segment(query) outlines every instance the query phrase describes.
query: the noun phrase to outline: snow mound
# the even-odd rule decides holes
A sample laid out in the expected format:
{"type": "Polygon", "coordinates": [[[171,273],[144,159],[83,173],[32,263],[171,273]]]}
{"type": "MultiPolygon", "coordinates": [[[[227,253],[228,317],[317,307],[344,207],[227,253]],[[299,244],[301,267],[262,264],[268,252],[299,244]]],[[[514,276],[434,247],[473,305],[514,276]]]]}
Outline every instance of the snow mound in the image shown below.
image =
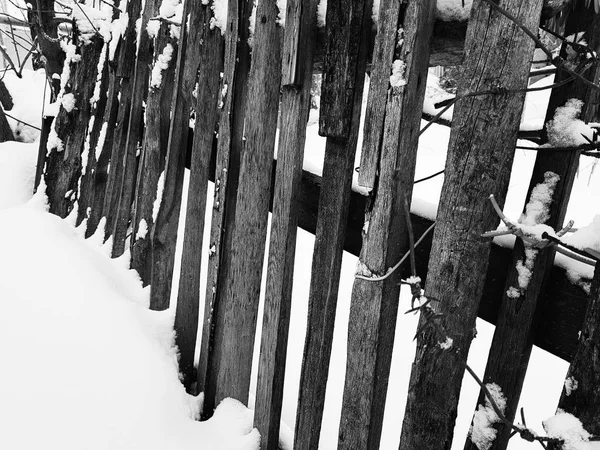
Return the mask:
{"type": "Polygon", "coordinates": [[[95,243],[86,241],[66,222],[29,204],[0,211],[0,268],[3,275],[0,279],[0,352],[3,356],[3,369],[0,373],[0,419],[3,431],[0,435],[0,448],[23,450],[38,448],[67,450],[198,449],[258,449],[260,436],[252,427],[251,413],[238,402],[227,399],[218,407],[214,418],[205,422],[194,421],[201,407],[200,399],[187,395],[178,378],[177,355],[174,340],[172,311],[154,312],[140,305],[141,298],[148,295],[132,272],[123,269],[122,262],[109,259],[95,243]]]}

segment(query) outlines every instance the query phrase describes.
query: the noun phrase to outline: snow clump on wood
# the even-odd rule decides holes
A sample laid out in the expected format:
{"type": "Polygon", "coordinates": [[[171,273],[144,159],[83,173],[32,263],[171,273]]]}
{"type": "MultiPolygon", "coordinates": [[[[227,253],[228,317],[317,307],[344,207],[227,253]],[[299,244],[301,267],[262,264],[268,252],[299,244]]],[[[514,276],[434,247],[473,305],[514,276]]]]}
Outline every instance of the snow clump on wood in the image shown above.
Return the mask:
{"type": "Polygon", "coordinates": [[[155,88],[160,88],[162,81],[162,75],[163,71],[167,69],[172,58],[174,50],[172,44],[167,44],[163,50],[163,51],[158,57],[152,70],[151,82],[150,85],[155,88]]]}
{"type": "Polygon", "coordinates": [[[548,144],[540,146],[541,150],[545,147],[568,147],[582,145],[588,143],[586,136],[589,140],[593,139],[593,130],[581,120],[578,119],[584,103],[578,99],[569,99],[564,106],[557,108],[553,119],[547,123],[548,144]]]}
{"type": "Polygon", "coordinates": [[[397,59],[392,63],[392,73],[390,77],[390,84],[392,88],[398,88],[406,85],[408,83],[404,77],[406,69],[406,64],[403,60],[397,59]]]}
{"type": "MultiPolygon", "coordinates": [[[[488,450],[497,436],[497,431],[492,425],[501,421],[494,409],[491,402],[486,395],[485,402],[485,406],[480,404],[475,412],[472,425],[469,432],[472,442],[481,450],[488,450]]],[[[487,383],[486,387],[500,411],[504,413],[506,406],[506,398],[502,392],[501,388],[495,383],[487,383]]]]}
{"type": "Polygon", "coordinates": [[[549,438],[561,439],[564,443],[562,447],[563,450],[585,450],[591,434],[585,430],[580,420],[571,414],[560,410],[556,415],[544,421],[543,426],[549,438]]]}
{"type": "Polygon", "coordinates": [[[221,30],[221,34],[225,33],[227,22],[228,4],[227,0],[214,0],[211,8],[213,12],[213,16],[210,20],[210,29],[217,27],[221,30]]]}
{"type": "Polygon", "coordinates": [[[573,391],[577,390],[578,386],[578,381],[572,376],[570,376],[565,379],[564,385],[566,397],[571,395],[573,391]]]}
{"type": "Polygon", "coordinates": [[[73,93],[67,93],[69,94],[64,94],[61,99],[61,104],[64,109],[68,112],[72,112],[75,107],[76,101],[75,97],[73,93]]]}
{"type": "MultiPolygon", "coordinates": [[[[544,182],[540,183],[533,188],[528,204],[526,205],[525,212],[521,217],[519,222],[523,230],[526,234],[539,236],[541,238],[542,231],[549,231],[552,235],[554,231],[545,226],[541,226],[550,218],[550,207],[555,190],[560,178],[557,174],[549,171],[544,174],[544,182]]],[[[527,247],[525,250],[525,258],[517,262],[516,267],[518,275],[518,287],[510,287],[506,293],[509,298],[518,298],[527,288],[531,279],[534,263],[538,253],[537,249],[527,247]]]]}

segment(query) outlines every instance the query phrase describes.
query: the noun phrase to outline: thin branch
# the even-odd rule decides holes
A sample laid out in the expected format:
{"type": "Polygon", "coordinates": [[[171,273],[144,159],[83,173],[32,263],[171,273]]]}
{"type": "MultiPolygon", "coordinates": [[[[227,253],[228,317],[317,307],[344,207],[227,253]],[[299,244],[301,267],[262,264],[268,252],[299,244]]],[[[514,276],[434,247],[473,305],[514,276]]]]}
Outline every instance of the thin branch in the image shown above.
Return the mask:
{"type": "Polygon", "coordinates": [[[444,173],[445,171],[446,170],[441,170],[433,174],[417,180],[413,182],[413,184],[417,184],[428,180],[438,176],[444,173]]]}

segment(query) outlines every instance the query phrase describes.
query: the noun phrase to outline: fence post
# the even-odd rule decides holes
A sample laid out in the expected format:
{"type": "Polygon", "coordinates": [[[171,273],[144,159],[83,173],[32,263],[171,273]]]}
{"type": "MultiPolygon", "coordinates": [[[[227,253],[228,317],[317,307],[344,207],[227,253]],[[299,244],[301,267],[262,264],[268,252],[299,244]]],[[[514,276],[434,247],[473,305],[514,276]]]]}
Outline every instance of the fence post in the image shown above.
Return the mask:
{"type": "Polygon", "coordinates": [[[211,156],[219,114],[218,108],[220,76],[223,66],[223,39],[219,28],[210,26],[214,16],[210,5],[197,2],[191,5],[190,23],[195,25],[188,31],[188,37],[185,64],[190,66],[190,73],[198,72],[198,90],[195,105],[196,116],[192,149],[184,239],[175,322],[176,342],[180,352],[180,369],[186,389],[190,392],[194,381],[194,360],[199,314],[200,286],[200,276],[203,242],[207,189],[211,156]]]}
{"type": "MultiPolygon", "coordinates": [[[[147,97],[145,116],[146,121],[134,197],[131,249],[131,267],[138,272],[144,286],[150,284],[152,273],[152,232],[154,225],[153,208],[156,198],[159,179],[164,170],[169,136],[170,116],[176,68],[175,62],[171,61],[166,69],[162,73],[162,79],[159,86],[149,87],[150,68],[157,63],[159,57],[168,41],[168,24],[161,24],[157,35],[152,38],[147,34],[147,27],[150,19],[159,15],[160,0],[147,0],[142,16],[140,39],[136,67],[135,83],[137,88],[145,86],[147,97]]],[[[134,96],[140,95],[135,89],[134,96]]]]}
{"type": "Polygon", "coordinates": [[[216,379],[213,352],[216,348],[215,340],[216,320],[219,312],[222,284],[227,266],[226,259],[231,257],[228,239],[229,230],[228,223],[235,211],[244,123],[244,107],[248,92],[248,74],[250,69],[249,24],[252,7],[248,0],[229,0],[225,37],[224,68],[220,86],[221,97],[219,104],[221,111],[217,149],[214,198],[211,222],[210,243],[210,251],[205,300],[205,312],[198,370],[198,391],[205,391],[204,416],[210,416],[216,406],[216,379]]]}
{"type": "MultiPolygon", "coordinates": [[[[435,2],[430,0],[409,0],[408,3],[393,0],[381,2],[380,26],[375,45],[376,52],[384,63],[382,67],[373,66],[373,71],[384,72],[386,88],[370,92],[370,101],[384,104],[384,113],[377,147],[372,148],[377,158],[372,166],[373,174],[378,173],[378,178],[368,178],[369,185],[377,187],[372,194],[372,208],[366,219],[366,229],[357,274],[365,276],[386,274],[407,250],[407,222],[410,216],[403,203],[411,198],[416,162],[418,140],[421,118],[415,111],[421,111],[425,92],[429,54],[429,44],[432,32],[435,2]],[[403,79],[390,81],[393,57],[407,66],[397,76],[403,79]]],[[[382,282],[355,278],[352,292],[348,336],[346,374],[338,444],[338,449],[374,449],[379,447],[398,309],[399,281],[398,271],[382,282]]]]}
{"type": "MultiPolygon", "coordinates": [[[[516,266],[518,262],[526,260],[526,248],[521,239],[517,238],[513,253],[513,262],[502,293],[502,301],[483,381],[485,383],[493,382],[499,385],[507,399],[505,417],[510,421],[514,420],[534,340],[545,305],[546,291],[551,277],[550,272],[554,264],[555,251],[552,247],[539,250],[531,268],[531,278],[525,291],[520,293],[520,298],[511,298],[507,293],[509,289],[518,286],[519,272],[516,266]]],[[[554,229],[562,228],[565,218],[572,187],[579,165],[580,153],[576,151],[568,152],[549,152],[539,151],[537,155],[530,184],[528,198],[536,184],[544,182],[545,172],[550,171],[561,177],[554,190],[552,202],[549,206],[549,218],[545,223],[554,229]]],[[[557,107],[562,106],[568,98],[578,98],[585,101],[592,95],[582,82],[575,80],[569,84],[553,89],[546,117],[546,122],[553,119],[557,107]]],[[[489,449],[504,450],[508,445],[512,430],[501,422],[495,425],[499,433],[489,449]]],[[[578,28],[590,13],[581,3],[576,10],[570,13],[567,28],[574,26],[578,28]]],[[[555,82],[559,83],[571,76],[558,68],[555,82]]],[[[598,44],[597,32],[589,28],[592,46],[598,44]]],[[[476,446],[468,437],[464,450],[477,450],[476,446]]],[[[480,393],[478,404],[485,404],[484,394],[480,393]]],[[[586,122],[596,120],[594,116],[583,117],[586,122]]],[[[588,71],[587,77],[593,79],[593,71],[588,71]]]]}
{"type": "Polygon", "coordinates": [[[298,450],[318,448],[332,342],[344,239],[347,219],[355,153],[359,129],[368,47],[368,35],[372,4],[372,0],[338,0],[328,2],[327,9],[326,53],[321,94],[320,134],[327,137],[311,276],[306,337],[301,374],[294,442],[294,448],[298,450]]]}
{"type": "Polygon", "coordinates": [[[48,198],[50,206],[50,212],[64,218],[71,212],[78,194],[78,180],[81,174],[81,155],[89,123],[91,106],[89,100],[92,96],[97,73],[97,64],[103,45],[103,39],[98,35],[94,35],[88,44],[81,44],[79,51],[80,61],[71,63],[71,74],[68,84],[75,101],[74,107],[68,110],[62,105],[53,123],[53,133],[60,141],[55,140],[48,142],[48,153],[46,159],[46,167],[45,178],[48,198]]]}
{"type": "Polygon", "coordinates": [[[317,0],[290,0],[287,5],[286,24],[283,47],[282,90],[280,130],[274,191],[263,322],[259,362],[254,422],[261,434],[261,450],[278,450],[279,436],[291,303],[298,217],[298,196],[301,182],[308,113],[310,108],[313,62],[316,39],[316,20],[317,0]]]}
{"type": "MultiPolygon", "coordinates": [[[[474,2],[467,33],[466,55],[458,92],[459,100],[455,107],[447,158],[445,175],[434,234],[432,252],[437,257],[430,259],[425,293],[432,302],[433,312],[444,315],[439,321],[454,344],[447,350],[439,346],[437,333],[428,331],[419,335],[415,360],[412,370],[400,444],[401,450],[437,450],[451,446],[459,395],[464,372],[464,366],[472,338],[488,265],[491,243],[480,234],[496,227],[498,220],[489,204],[488,196],[493,193],[503,204],[508,185],[525,93],[514,91],[526,88],[534,43],[522,30],[485,1],[474,2]],[[506,96],[492,95],[497,88],[510,90],[506,96]],[[472,95],[482,91],[492,91],[491,95],[472,95]]],[[[528,28],[537,30],[543,1],[503,1],[499,4],[528,28]]]]}

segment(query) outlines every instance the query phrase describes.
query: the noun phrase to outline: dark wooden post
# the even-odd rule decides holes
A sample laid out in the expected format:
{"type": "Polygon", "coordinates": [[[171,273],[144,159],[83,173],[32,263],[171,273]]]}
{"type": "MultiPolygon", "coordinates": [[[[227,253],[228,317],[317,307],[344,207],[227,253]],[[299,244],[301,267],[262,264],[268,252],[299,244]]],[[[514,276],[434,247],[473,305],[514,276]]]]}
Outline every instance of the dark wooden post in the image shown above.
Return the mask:
{"type": "MultiPolygon", "coordinates": [[[[175,250],[182,196],[190,113],[192,105],[192,94],[195,87],[197,75],[197,64],[183,64],[188,56],[187,51],[188,27],[187,20],[182,20],[176,64],[176,71],[171,108],[171,115],[166,161],[164,173],[164,187],[160,200],[160,205],[151,234],[153,250],[150,307],[155,310],[163,310],[169,307],[172,283],[172,279],[175,257],[175,250]]],[[[183,18],[187,18],[191,10],[191,2],[184,2],[183,18]]],[[[189,54],[190,58],[197,58],[197,54],[189,54]]]]}
{"type": "Polygon", "coordinates": [[[68,110],[62,105],[53,124],[53,130],[50,134],[51,139],[47,145],[49,153],[46,158],[45,180],[47,193],[51,212],[64,218],[70,213],[77,198],[78,182],[81,172],[81,157],[90,117],[91,106],[89,100],[92,96],[95,85],[98,60],[103,47],[103,42],[100,36],[96,35],[91,40],[89,44],[79,46],[79,62],[71,62],[71,75],[67,83],[68,89],[59,96],[59,100],[66,95],[73,96],[75,106],[68,110]],[[60,140],[52,139],[52,135],[60,140]]]}
{"type": "Polygon", "coordinates": [[[144,286],[150,284],[152,271],[152,231],[154,224],[153,208],[156,198],[159,179],[164,170],[167,150],[176,66],[174,59],[163,72],[160,86],[148,87],[151,66],[156,63],[169,39],[168,34],[169,26],[165,23],[161,24],[157,36],[151,39],[146,31],[149,20],[159,14],[160,0],[147,0],[142,16],[142,23],[136,68],[134,97],[135,101],[142,95],[147,95],[145,114],[145,128],[135,190],[131,246],[131,265],[139,274],[144,286]],[[143,89],[150,89],[144,94],[143,89]]]}
{"type": "MultiPolygon", "coordinates": [[[[534,339],[544,308],[544,303],[554,261],[555,251],[551,248],[542,249],[538,251],[531,269],[531,279],[525,291],[520,293],[520,298],[512,298],[506,294],[510,288],[518,285],[519,273],[516,267],[518,261],[524,261],[526,248],[521,239],[517,239],[513,254],[513,264],[507,278],[503,293],[503,297],[483,381],[487,383],[493,382],[499,385],[507,399],[506,409],[504,413],[508,420],[514,421],[534,339]]],[[[564,222],[572,187],[579,165],[580,152],[545,152],[541,151],[537,154],[529,189],[529,194],[538,183],[544,182],[545,173],[550,171],[560,177],[549,210],[549,218],[545,223],[555,229],[562,228],[564,222]]],[[[581,81],[575,80],[571,83],[554,89],[552,93],[546,118],[546,122],[552,119],[557,107],[562,106],[567,99],[576,98],[586,101],[593,94],[581,81]]],[[[494,425],[498,431],[497,437],[490,448],[496,450],[504,450],[508,445],[512,429],[500,423],[494,425]]],[[[582,3],[569,17],[567,28],[578,27],[584,22],[586,17],[594,17],[582,3]]],[[[587,26],[593,48],[598,46],[598,26],[600,20],[596,19],[594,24],[587,26]]],[[[560,69],[554,82],[559,82],[571,76],[560,69]]],[[[476,450],[477,448],[468,437],[464,450],[476,450]]],[[[586,77],[593,81],[595,73],[591,70],[587,72],[586,77]]],[[[484,394],[480,393],[478,404],[485,404],[484,394]]],[[[584,121],[592,121],[598,118],[588,114],[584,121]]]]}
{"type": "Polygon", "coordinates": [[[197,379],[194,375],[194,359],[199,317],[200,283],[200,275],[206,207],[207,186],[209,179],[210,162],[219,114],[220,74],[223,69],[223,39],[220,28],[211,27],[211,21],[214,17],[211,6],[197,2],[192,4],[189,23],[194,24],[188,32],[188,37],[185,64],[191,64],[190,74],[198,73],[197,85],[198,89],[195,105],[196,117],[192,147],[191,164],[181,269],[175,320],[176,342],[180,351],[179,365],[185,387],[189,392],[197,379]]]}
{"type": "Polygon", "coordinates": [[[357,142],[368,47],[368,34],[372,4],[372,0],[338,0],[328,2],[327,11],[326,52],[321,97],[320,134],[327,136],[322,184],[319,201],[319,210],[315,240],[309,296],[309,308],[298,404],[294,444],[295,449],[313,449],[318,447],[328,373],[339,284],[341,263],[356,146],[357,142]]]}
{"type": "Polygon", "coordinates": [[[248,24],[251,16],[251,4],[246,0],[229,0],[225,39],[223,76],[221,80],[219,106],[221,110],[216,163],[215,186],[211,224],[209,258],[205,304],[205,313],[198,371],[198,391],[205,391],[204,416],[211,416],[216,404],[216,370],[213,366],[216,332],[216,323],[225,271],[228,266],[226,261],[231,255],[229,250],[231,243],[228,239],[229,228],[228,223],[235,211],[244,126],[244,106],[247,100],[248,90],[248,76],[250,68],[250,50],[248,42],[249,34],[248,24]]]}
{"type": "MultiPolygon", "coordinates": [[[[136,146],[127,147],[127,133],[131,109],[131,102],[133,91],[133,80],[136,57],[136,21],[140,16],[142,5],[142,0],[128,0],[127,5],[127,14],[128,18],[127,27],[120,43],[119,62],[117,68],[117,77],[120,81],[119,92],[119,108],[110,160],[110,167],[104,200],[103,214],[106,219],[105,237],[114,236],[117,219],[121,210],[120,202],[122,187],[125,186],[123,201],[131,200],[131,195],[136,166],[135,155],[137,150],[136,146]]],[[[120,233],[113,243],[113,252],[117,257],[122,253],[124,237],[120,233]]],[[[129,223],[129,208],[120,215],[129,223]]]]}
{"type": "Polygon", "coordinates": [[[208,391],[213,393],[215,404],[230,396],[246,403],[248,399],[254,342],[265,248],[272,166],[277,123],[281,74],[281,49],[282,27],[277,23],[279,11],[276,1],[267,0],[258,3],[246,102],[237,105],[243,115],[235,126],[244,125],[243,134],[233,135],[233,139],[241,139],[240,171],[235,208],[228,219],[225,246],[221,261],[222,268],[216,313],[214,319],[214,344],[208,382],[213,385],[208,391]]]}
{"type": "MultiPolygon", "coordinates": [[[[442,325],[453,342],[453,347],[446,351],[439,346],[437,333],[425,332],[418,337],[416,356],[412,371],[400,445],[401,450],[435,450],[450,448],[465,363],[473,334],[477,312],[483,290],[491,243],[480,234],[497,226],[498,219],[488,201],[488,196],[493,193],[503,205],[508,185],[525,93],[513,93],[502,96],[487,95],[463,98],[456,105],[449,145],[444,183],[438,211],[432,251],[436,257],[430,260],[425,292],[436,313],[443,314],[442,325]]],[[[534,48],[533,41],[511,21],[483,1],[476,1],[473,5],[466,41],[466,55],[458,96],[499,88],[522,89],[527,86],[530,59],[534,48]]],[[[531,30],[537,30],[543,1],[503,1],[498,3],[531,30]]]]}
{"type": "Polygon", "coordinates": [[[288,3],[282,57],[282,91],[280,130],[269,250],[264,312],[259,363],[254,423],[261,433],[261,450],[274,450],[278,448],[291,302],[298,217],[298,197],[302,175],[302,166],[310,101],[310,94],[316,34],[316,20],[317,0],[295,0],[288,3]]]}
{"type": "MultiPolygon", "coordinates": [[[[411,219],[403,204],[411,198],[416,162],[418,139],[421,117],[413,112],[421,110],[425,92],[430,42],[432,33],[435,1],[411,0],[407,2],[393,0],[381,2],[380,27],[375,46],[376,52],[387,64],[374,70],[387,73],[386,89],[370,92],[370,104],[381,102],[384,106],[382,121],[374,122],[382,127],[374,152],[377,157],[372,167],[378,178],[368,178],[369,186],[376,186],[371,197],[373,209],[366,214],[367,228],[358,265],[365,268],[362,274],[385,275],[408,249],[407,221],[411,219]],[[391,61],[395,56],[407,66],[397,76],[404,79],[390,83],[391,61]],[[395,35],[399,29],[404,31],[402,36],[395,35]]],[[[355,279],[352,293],[348,337],[346,376],[338,444],[338,449],[372,449],[379,448],[398,307],[399,271],[383,281],[355,279]]]]}

